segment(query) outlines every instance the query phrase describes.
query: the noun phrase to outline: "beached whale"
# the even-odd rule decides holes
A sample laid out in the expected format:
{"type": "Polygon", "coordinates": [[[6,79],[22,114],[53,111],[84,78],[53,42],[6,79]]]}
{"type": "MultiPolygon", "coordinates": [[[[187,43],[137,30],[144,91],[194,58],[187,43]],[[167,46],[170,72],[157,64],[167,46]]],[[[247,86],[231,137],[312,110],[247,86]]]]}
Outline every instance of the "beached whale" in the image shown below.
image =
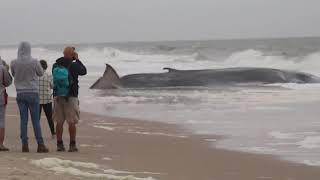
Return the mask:
{"type": "Polygon", "coordinates": [[[161,73],[148,73],[127,75],[120,78],[119,76],[112,66],[107,64],[103,77],[99,78],[91,87],[91,89],[101,89],[124,88],[140,88],[163,87],[172,87],[195,86],[209,86],[225,84],[248,83],[260,83],[264,84],[281,83],[320,83],[320,78],[311,74],[300,72],[266,68],[230,68],[218,69],[196,70],[180,70],[168,68],[163,68],[169,72],[161,73]]]}

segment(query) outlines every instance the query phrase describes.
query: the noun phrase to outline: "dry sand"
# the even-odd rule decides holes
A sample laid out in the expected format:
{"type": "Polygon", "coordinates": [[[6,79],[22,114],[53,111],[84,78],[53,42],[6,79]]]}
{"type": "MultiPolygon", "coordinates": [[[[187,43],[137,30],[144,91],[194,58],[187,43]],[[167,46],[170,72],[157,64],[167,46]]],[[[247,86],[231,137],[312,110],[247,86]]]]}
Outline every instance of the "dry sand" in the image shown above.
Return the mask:
{"type": "MultiPolygon", "coordinates": [[[[209,142],[204,139],[220,139],[217,137],[208,137],[191,135],[191,133],[185,131],[174,125],[127,119],[99,116],[87,113],[82,113],[82,120],[79,125],[78,140],[80,151],[79,153],[59,153],[55,152],[55,141],[50,138],[46,120],[42,119],[43,132],[47,144],[51,151],[49,154],[39,154],[35,153],[36,147],[31,128],[29,129],[31,153],[24,154],[20,152],[21,147],[19,137],[19,118],[17,108],[15,102],[11,98],[7,111],[7,137],[6,142],[11,151],[9,152],[0,153],[0,179],[30,180],[37,179],[59,180],[72,179],[95,179],[83,176],[85,175],[100,174],[111,174],[108,172],[102,172],[109,169],[136,172],[154,172],[152,173],[128,173],[138,177],[151,177],[161,180],[320,180],[320,169],[316,167],[310,167],[305,165],[292,163],[283,161],[271,156],[258,155],[221,150],[209,147],[209,142]],[[62,169],[68,171],[64,173],[57,173],[54,168],[49,169],[44,166],[39,167],[29,163],[33,160],[39,160],[47,157],[56,158],[60,160],[68,160],[94,163],[100,166],[99,168],[81,167],[66,163],[62,169]],[[71,175],[69,166],[87,172],[81,176],[71,175]]],[[[65,132],[65,143],[68,144],[67,130],[65,132]]],[[[127,174],[114,174],[124,176],[127,174]]]]}

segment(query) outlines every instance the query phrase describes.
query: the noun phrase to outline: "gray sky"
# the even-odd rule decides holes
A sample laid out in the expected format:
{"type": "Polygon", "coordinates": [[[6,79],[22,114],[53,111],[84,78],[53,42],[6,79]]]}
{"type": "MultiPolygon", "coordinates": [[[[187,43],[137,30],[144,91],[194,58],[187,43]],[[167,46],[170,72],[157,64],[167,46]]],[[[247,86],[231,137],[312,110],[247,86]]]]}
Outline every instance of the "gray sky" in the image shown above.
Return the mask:
{"type": "Polygon", "coordinates": [[[16,43],[22,40],[28,40],[34,43],[59,43],[129,41],[178,40],[203,39],[243,38],[270,37],[309,36],[320,36],[320,0],[314,0],[0,0],[0,44],[16,43]]]}

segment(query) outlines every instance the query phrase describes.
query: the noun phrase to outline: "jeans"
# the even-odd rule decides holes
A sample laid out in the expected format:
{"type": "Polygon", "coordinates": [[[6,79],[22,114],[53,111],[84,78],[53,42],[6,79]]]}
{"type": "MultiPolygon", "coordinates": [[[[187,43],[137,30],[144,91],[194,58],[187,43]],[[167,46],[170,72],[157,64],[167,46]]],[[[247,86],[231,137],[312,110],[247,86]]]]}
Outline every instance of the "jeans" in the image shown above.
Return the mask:
{"type": "Polygon", "coordinates": [[[49,104],[40,104],[40,114],[39,116],[41,120],[41,115],[42,109],[43,109],[47,119],[50,129],[52,135],[53,135],[57,134],[55,132],[54,121],[53,123],[52,112],[53,108],[52,103],[47,103],[49,104]]]}
{"type": "Polygon", "coordinates": [[[44,144],[44,140],[43,140],[41,128],[40,124],[39,111],[40,113],[39,98],[39,94],[37,93],[19,93],[16,98],[20,113],[20,133],[21,133],[20,137],[23,145],[28,144],[28,120],[29,116],[28,111],[30,111],[32,122],[34,133],[38,144],[40,145],[44,144]]]}

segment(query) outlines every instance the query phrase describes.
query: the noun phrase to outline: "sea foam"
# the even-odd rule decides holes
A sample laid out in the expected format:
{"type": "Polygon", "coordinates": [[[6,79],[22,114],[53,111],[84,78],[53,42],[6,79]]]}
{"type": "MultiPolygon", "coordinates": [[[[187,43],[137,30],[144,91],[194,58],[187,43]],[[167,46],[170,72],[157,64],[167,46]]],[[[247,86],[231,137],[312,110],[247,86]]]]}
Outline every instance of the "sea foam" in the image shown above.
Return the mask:
{"type": "Polygon", "coordinates": [[[149,174],[144,172],[140,173],[134,172],[122,171],[110,169],[105,170],[103,169],[98,165],[94,163],[88,163],[68,160],[64,160],[56,158],[43,158],[45,159],[33,160],[30,163],[38,167],[48,170],[53,171],[59,174],[67,174],[75,176],[80,176],[90,178],[106,178],[112,180],[155,180],[154,178],[150,177],[143,178],[132,176],[134,175],[117,175],[120,174],[149,174]]]}

